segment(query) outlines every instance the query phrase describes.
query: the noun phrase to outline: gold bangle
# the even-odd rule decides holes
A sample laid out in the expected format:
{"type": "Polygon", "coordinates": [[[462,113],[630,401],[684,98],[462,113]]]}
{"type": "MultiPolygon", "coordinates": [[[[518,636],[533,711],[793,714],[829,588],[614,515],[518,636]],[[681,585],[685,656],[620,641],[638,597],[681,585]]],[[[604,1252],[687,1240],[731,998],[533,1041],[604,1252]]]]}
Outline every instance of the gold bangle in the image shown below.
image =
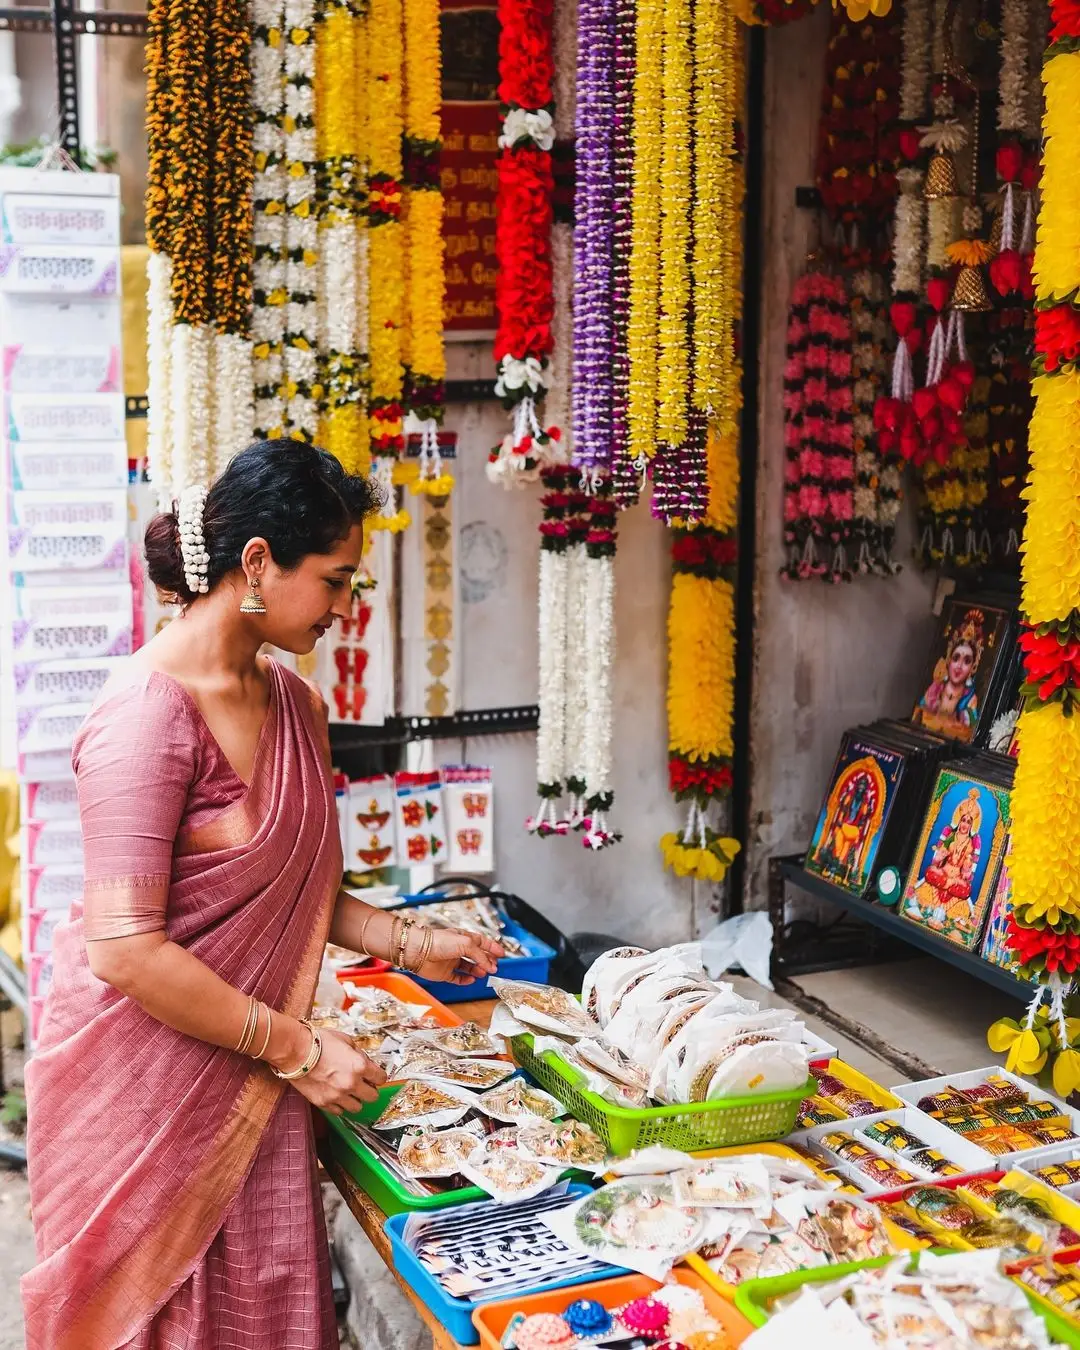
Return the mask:
{"type": "Polygon", "coordinates": [[[235,1049],[238,1054],[246,1054],[254,1037],[258,1018],[258,1006],[257,1001],[253,996],[249,996],[243,1031],[235,1049]]]}
{"type": "Polygon", "coordinates": [[[420,948],[415,962],[411,968],[412,973],[420,973],[427,960],[433,943],[434,929],[430,926],[424,926],[420,948]]]}
{"type": "Polygon", "coordinates": [[[416,921],[409,917],[403,917],[399,940],[397,958],[394,964],[399,968],[406,969],[405,960],[407,953],[407,947],[410,933],[416,921]]]}
{"type": "Polygon", "coordinates": [[[391,931],[386,954],[386,958],[392,965],[395,964],[394,958],[397,945],[402,921],[400,916],[393,916],[392,922],[391,931]]]}
{"type": "Polygon", "coordinates": [[[264,1007],[267,1015],[267,1026],[266,1035],[261,1048],[253,1057],[259,1060],[263,1059],[267,1051],[271,1037],[272,1031],[272,1011],[268,1005],[260,1005],[261,1008],[264,1007]]]}
{"type": "Polygon", "coordinates": [[[373,954],[368,951],[366,945],[366,932],[368,927],[378,911],[373,910],[366,917],[362,925],[359,941],[359,949],[361,953],[369,956],[373,954]]]}
{"type": "Polygon", "coordinates": [[[308,1075],[317,1065],[321,1057],[322,1051],[322,1041],[320,1033],[306,1019],[300,1023],[308,1029],[312,1037],[311,1047],[305,1060],[298,1068],[290,1071],[284,1071],[274,1068],[273,1072],[280,1079],[287,1081],[293,1081],[308,1075]]]}

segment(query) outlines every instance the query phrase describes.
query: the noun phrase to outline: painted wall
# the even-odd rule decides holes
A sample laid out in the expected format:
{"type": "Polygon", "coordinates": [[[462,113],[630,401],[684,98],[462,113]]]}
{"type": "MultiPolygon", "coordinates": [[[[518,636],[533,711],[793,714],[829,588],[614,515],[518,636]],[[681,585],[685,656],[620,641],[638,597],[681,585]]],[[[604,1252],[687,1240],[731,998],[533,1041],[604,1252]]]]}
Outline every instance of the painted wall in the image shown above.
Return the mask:
{"type": "Polygon", "coordinates": [[[774,854],[805,849],[842,731],[862,720],[908,714],[934,628],[931,607],[934,579],[909,563],[912,527],[910,509],[906,505],[895,555],[906,563],[900,575],[892,579],[864,578],[847,585],[783,581],[778,574],[784,560],[781,531],[784,460],[782,391],[788,295],[809,250],[815,246],[813,214],[795,207],[795,187],[812,183],[824,55],[829,19],[827,5],[806,20],[767,32],[766,85],[766,184],[763,216],[765,272],[760,379],[761,400],[757,527],[754,705],[751,725],[753,768],[747,907],[764,906],[768,859],[774,854]]]}

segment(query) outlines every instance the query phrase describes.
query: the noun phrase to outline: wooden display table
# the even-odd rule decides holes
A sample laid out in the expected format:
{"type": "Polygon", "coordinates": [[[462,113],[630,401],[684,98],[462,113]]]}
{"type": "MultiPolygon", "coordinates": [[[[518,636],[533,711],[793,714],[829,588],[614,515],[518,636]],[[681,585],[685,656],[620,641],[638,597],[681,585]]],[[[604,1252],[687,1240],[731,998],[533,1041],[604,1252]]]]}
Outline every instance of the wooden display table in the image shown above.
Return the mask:
{"type": "MultiPolygon", "coordinates": [[[[326,1173],[341,1195],[343,1200],[367,1236],[376,1252],[394,1275],[398,1284],[432,1335],[434,1350],[458,1350],[458,1345],[428,1308],[398,1275],[394,1267],[390,1241],[384,1230],[386,1216],[348,1174],[336,1162],[327,1149],[321,1148],[320,1158],[326,1173]]],[[[486,1028],[489,1024],[497,1001],[490,999],[451,1004],[454,1012],[466,1021],[473,1021],[486,1028]]]]}

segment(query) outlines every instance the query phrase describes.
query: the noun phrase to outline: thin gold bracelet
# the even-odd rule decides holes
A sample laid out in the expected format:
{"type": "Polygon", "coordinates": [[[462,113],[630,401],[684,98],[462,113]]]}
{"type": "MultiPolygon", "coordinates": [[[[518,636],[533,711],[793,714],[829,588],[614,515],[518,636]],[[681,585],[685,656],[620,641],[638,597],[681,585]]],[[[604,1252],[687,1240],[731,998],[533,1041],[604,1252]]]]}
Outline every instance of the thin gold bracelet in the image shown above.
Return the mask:
{"type": "Polygon", "coordinates": [[[267,1015],[267,1026],[266,1035],[262,1047],[253,1057],[259,1060],[263,1059],[267,1051],[271,1037],[272,1031],[272,1011],[268,1005],[260,1005],[260,1007],[264,1007],[267,1015]]]}
{"type": "Polygon", "coordinates": [[[311,1034],[312,1040],[308,1055],[304,1061],[296,1070],[284,1071],[274,1068],[273,1072],[280,1079],[287,1081],[293,1081],[308,1075],[317,1065],[321,1057],[322,1051],[322,1039],[320,1033],[306,1019],[300,1023],[307,1028],[311,1034]]]}
{"type": "Polygon", "coordinates": [[[257,1001],[253,996],[249,996],[243,1031],[235,1049],[238,1054],[246,1054],[255,1035],[258,1019],[258,1006],[257,1001]]]}
{"type": "Polygon", "coordinates": [[[361,953],[368,956],[372,955],[368,950],[366,946],[366,932],[368,927],[378,911],[372,910],[365,919],[362,925],[359,941],[359,949],[361,953]]]}

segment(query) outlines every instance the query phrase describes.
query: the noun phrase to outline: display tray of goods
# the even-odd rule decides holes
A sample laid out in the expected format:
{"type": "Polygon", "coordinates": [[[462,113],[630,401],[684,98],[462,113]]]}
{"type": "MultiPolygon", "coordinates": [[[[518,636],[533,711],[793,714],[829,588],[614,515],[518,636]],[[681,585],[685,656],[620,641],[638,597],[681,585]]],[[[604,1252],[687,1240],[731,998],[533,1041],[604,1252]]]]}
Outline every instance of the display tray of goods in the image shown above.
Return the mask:
{"type": "Polygon", "coordinates": [[[505,1205],[487,1201],[429,1214],[398,1214],[388,1219],[385,1228],[391,1243],[394,1270],[460,1345],[477,1345],[480,1338],[472,1317],[481,1305],[582,1285],[629,1273],[565,1242],[550,1229],[547,1220],[591,1193],[587,1185],[564,1181],[529,1199],[505,1205]]]}
{"type": "Polygon", "coordinates": [[[491,983],[503,1006],[496,1010],[491,1027],[510,1038],[516,1062],[564,1103],[579,1120],[588,1122],[616,1156],[656,1143],[685,1151],[782,1138],[794,1129],[801,1104],[818,1086],[808,1071],[813,1052],[805,1028],[791,1009],[765,1009],[736,993],[730,984],[710,980],[702,964],[700,944],[690,943],[651,952],[626,946],[601,955],[586,973],[580,1002],[560,988],[494,977],[491,983]]]}
{"type": "Polygon", "coordinates": [[[411,977],[388,968],[381,972],[367,973],[341,981],[344,994],[343,1011],[363,1020],[364,1029],[378,1030],[376,1023],[389,1026],[400,1023],[402,1019],[397,1004],[404,1004],[414,1009],[417,1018],[425,1016],[446,1027],[458,1025],[462,1019],[442,1003],[437,997],[411,977]]]}
{"type": "Polygon", "coordinates": [[[642,1324],[648,1324],[648,1339],[692,1347],[696,1350],[732,1350],[742,1344],[753,1326],[731,1303],[684,1268],[676,1268],[664,1284],[641,1275],[627,1275],[569,1289],[562,1289],[483,1305],[474,1312],[472,1319],[484,1350],[506,1350],[510,1342],[519,1350],[570,1350],[579,1345],[616,1344],[618,1340],[643,1339],[642,1324]]]}
{"type": "MultiPolygon", "coordinates": [[[[889,1259],[805,1270],[742,1284],[736,1295],[736,1306],[758,1330],[746,1340],[750,1350],[776,1350],[797,1345],[845,1346],[845,1350],[917,1350],[938,1345],[955,1350],[1047,1350],[1055,1344],[1080,1345],[1080,1327],[1017,1277],[1018,1264],[996,1250],[957,1253],[924,1252],[889,1259]]],[[[1043,1276],[1060,1287],[1073,1279],[1064,1268],[1045,1260],[1037,1263],[1043,1276]]]]}
{"type": "MultiPolygon", "coordinates": [[[[424,924],[473,931],[495,939],[503,945],[506,955],[498,964],[497,974],[502,977],[545,983],[549,976],[550,964],[557,954],[554,949],[504,914],[492,898],[480,895],[449,898],[439,896],[417,895],[405,898],[395,909],[422,908],[424,924]]],[[[495,997],[487,976],[466,986],[414,977],[418,983],[445,1004],[495,997]]]]}

